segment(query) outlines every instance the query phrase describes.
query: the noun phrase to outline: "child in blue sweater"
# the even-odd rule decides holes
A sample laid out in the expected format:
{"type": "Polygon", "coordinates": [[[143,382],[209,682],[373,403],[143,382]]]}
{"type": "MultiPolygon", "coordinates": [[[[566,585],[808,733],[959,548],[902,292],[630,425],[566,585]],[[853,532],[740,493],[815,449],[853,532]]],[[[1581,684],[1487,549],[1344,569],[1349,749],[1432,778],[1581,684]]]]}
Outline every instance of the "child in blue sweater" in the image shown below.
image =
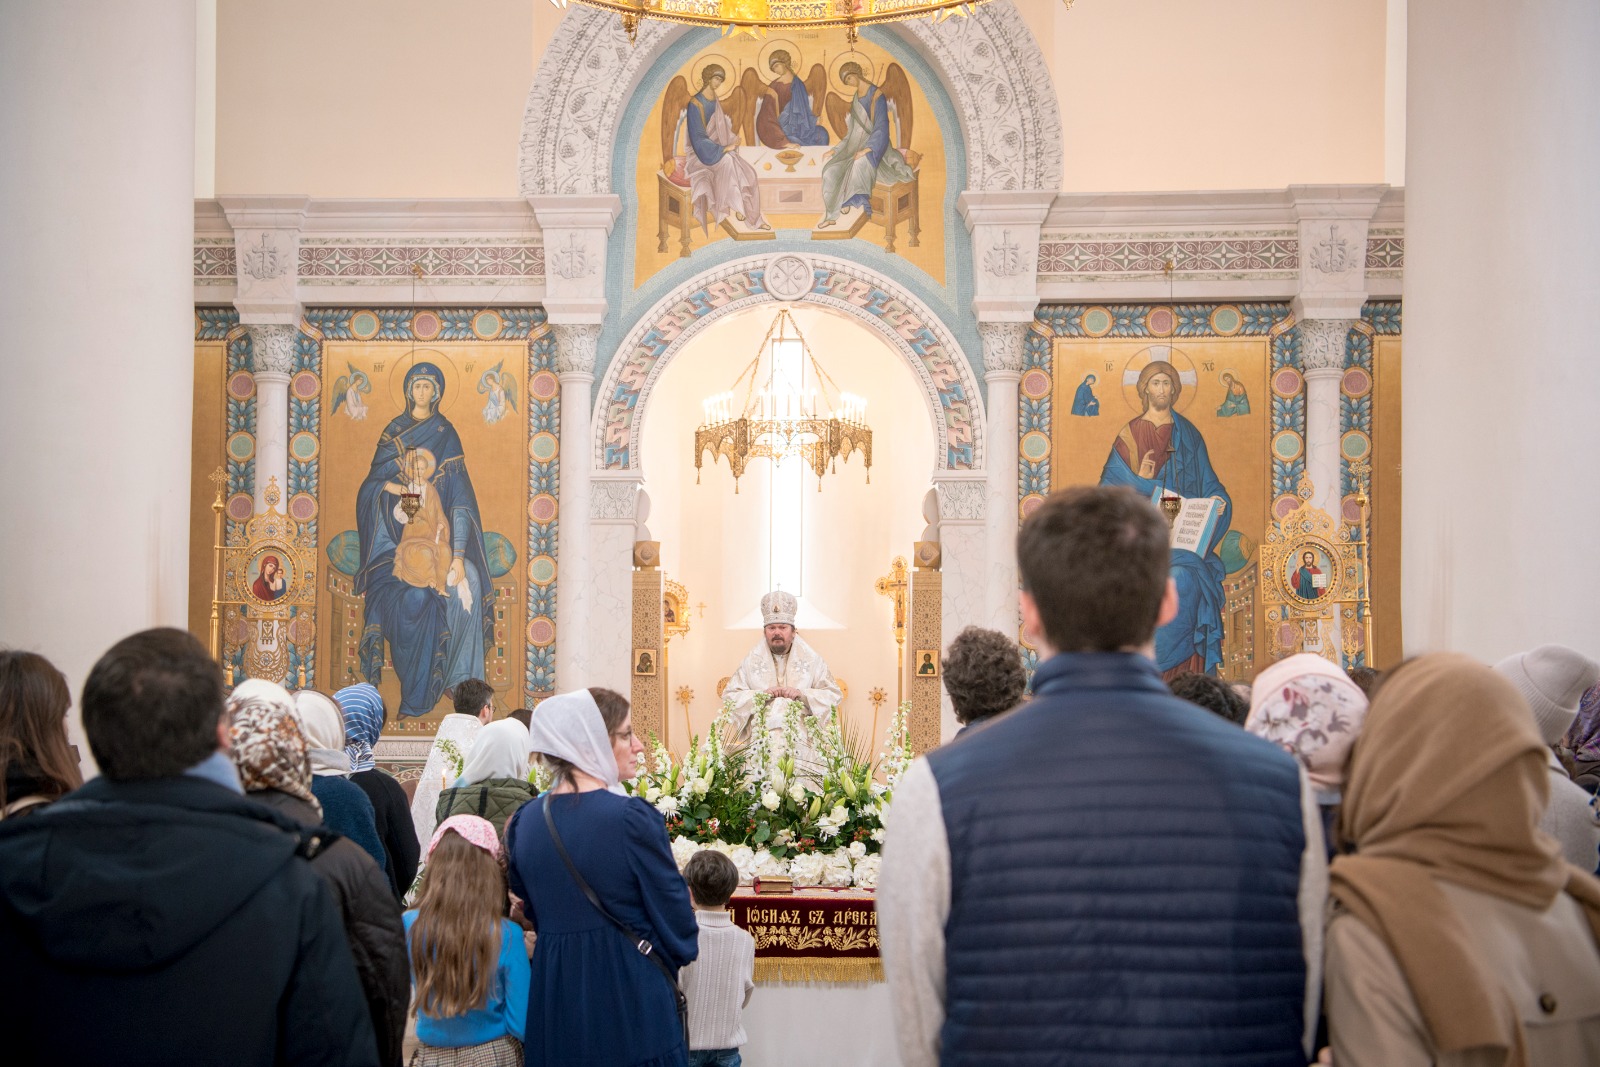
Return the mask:
{"type": "Polygon", "coordinates": [[[490,1067],[521,1067],[530,974],[529,957],[521,928],[506,918],[507,888],[498,835],[487,819],[459,814],[440,823],[429,846],[418,906],[404,915],[411,966],[419,1048],[411,1067],[446,1067],[463,1061],[490,1067]]]}

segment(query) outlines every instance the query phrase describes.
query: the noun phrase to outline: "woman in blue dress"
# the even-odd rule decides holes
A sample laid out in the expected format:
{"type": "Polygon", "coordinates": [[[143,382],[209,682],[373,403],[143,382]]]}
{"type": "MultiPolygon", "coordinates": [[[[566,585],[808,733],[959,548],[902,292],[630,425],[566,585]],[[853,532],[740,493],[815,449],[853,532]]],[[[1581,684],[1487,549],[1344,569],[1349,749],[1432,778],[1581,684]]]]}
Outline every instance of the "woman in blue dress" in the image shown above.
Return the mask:
{"type": "Polygon", "coordinates": [[[531,722],[531,746],[557,775],[551,791],[523,806],[506,826],[510,886],[537,932],[527,1012],[526,1067],[686,1067],[688,1054],[676,1008],[675,989],[660,968],[635,947],[644,938],[673,973],[698,956],[698,929],[684,881],[676,867],[661,814],[643,800],[612,792],[622,778],[633,778],[643,744],[633,734],[628,702],[616,692],[597,688],[558,695],[541,703],[531,722]],[[632,932],[627,936],[590,905],[555,847],[545,821],[546,804],[571,860],[608,912],[632,932]]]}

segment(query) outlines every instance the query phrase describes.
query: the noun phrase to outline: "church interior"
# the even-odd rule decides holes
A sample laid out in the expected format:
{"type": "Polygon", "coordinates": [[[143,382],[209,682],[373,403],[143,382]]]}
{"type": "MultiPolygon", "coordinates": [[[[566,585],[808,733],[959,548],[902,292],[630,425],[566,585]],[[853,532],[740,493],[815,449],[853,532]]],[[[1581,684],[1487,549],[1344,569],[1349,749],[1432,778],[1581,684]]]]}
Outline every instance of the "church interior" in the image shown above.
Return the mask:
{"type": "MultiPolygon", "coordinates": [[[[7,435],[12,499],[52,503],[6,510],[5,641],[53,650],[77,679],[112,635],[155,620],[187,625],[233,673],[333,688],[377,676],[387,700],[401,701],[393,623],[366,605],[372,531],[408,446],[385,438],[411,367],[433,365],[463,474],[437,455],[438,501],[469,508],[476,602],[468,612],[446,574],[410,578],[460,615],[423,627],[453,633],[454,679],[479,663],[504,709],[531,706],[576,678],[633,694],[672,749],[707,731],[769,588],[798,593],[806,632],[846,686],[841,716],[865,732],[908,699],[920,748],[954,732],[949,706],[906,665],[973,623],[1016,634],[1015,525],[1053,489],[1108,480],[1119,432],[1141,413],[1140,370],[1165,361],[1226,509],[1203,555],[1206,606],[1186,661],[1236,682],[1300,650],[1374,667],[1435,647],[1492,657],[1537,636],[1588,635],[1586,566],[1548,564],[1588,526],[1589,497],[1561,474],[1584,448],[1592,334],[1564,310],[1587,305],[1595,269],[1578,250],[1595,209],[1571,191],[1590,143],[1555,132],[1583,120],[1539,94],[1570,98],[1548,25],[1498,12],[1514,36],[1403,1],[1189,4],[1158,0],[991,2],[963,16],[741,33],[530,0],[266,5],[179,0],[123,13],[31,10],[8,38],[72,41],[10,62],[10,240],[7,435]],[[852,404],[868,444],[812,470],[780,406],[789,463],[695,436],[713,414],[731,427],[767,395],[827,420],[852,404]],[[847,208],[850,176],[826,167],[861,98],[861,136],[882,138],[888,157],[847,208]],[[1551,416],[1581,439],[1544,463],[1524,461],[1551,416]],[[72,567],[46,566],[22,545],[77,545],[72,567]],[[695,138],[734,157],[716,174],[698,159],[695,138]],[[278,572],[272,601],[250,593],[270,555],[278,572]],[[1493,161],[1476,153],[1487,121],[1505,138],[1493,161]],[[1494,60],[1469,78],[1455,60],[1483,48],[1494,60]],[[662,628],[638,614],[657,598],[674,617],[662,628]],[[91,310],[109,329],[62,328],[91,310]],[[648,647],[656,673],[632,670],[648,647]]],[[[384,745],[396,768],[415,760],[450,686],[418,683],[384,745]]],[[[1195,464],[1174,462],[1159,493],[1197,494],[1195,464]]]]}
{"type": "MultiPolygon", "coordinates": [[[[1489,662],[1544,641],[1600,650],[1600,576],[1582,549],[1600,514],[1584,459],[1600,450],[1594,308],[1599,291],[1600,23],[1569,1],[1517,6],[1485,0],[997,0],[918,17],[723,29],[612,3],[400,0],[74,0],[0,10],[0,317],[3,321],[0,644],[49,655],[76,690],[103,649],[138,628],[177,625],[204,641],[232,684],[252,677],[326,693],[370,681],[389,709],[377,763],[413,789],[460,680],[484,678],[499,716],[583,685],[629,696],[638,734],[680,756],[715,730],[777,591],[792,595],[794,630],[833,675],[841,727],[876,752],[901,713],[910,752],[932,751],[960,729],[937,668],[941,650],[968,625],[1012,635],[1030,672],[1039,664],[1018,616],[1017,529],[1054,491],[1077,485],[1132,485],[1171,522],[1180,614],[1157,633],[1157,668],[1244,684],[1284,657],[1309,652],[1347,670],[1449,649],[1489,662]]],[[[76,708],[68,732],[92,773],[76,708]]]]}

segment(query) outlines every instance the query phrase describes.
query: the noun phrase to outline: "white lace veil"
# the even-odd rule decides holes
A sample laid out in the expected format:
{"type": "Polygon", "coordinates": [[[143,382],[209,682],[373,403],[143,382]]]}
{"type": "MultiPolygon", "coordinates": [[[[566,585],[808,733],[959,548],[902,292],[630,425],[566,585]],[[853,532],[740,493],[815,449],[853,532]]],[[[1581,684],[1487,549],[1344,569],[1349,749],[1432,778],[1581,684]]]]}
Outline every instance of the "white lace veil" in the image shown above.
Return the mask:
{"type": "Polygon", "coordinates": [[[599,709],[592,695],[585,688],[550,697],[539,704],[533,712],[530,730],[530,750],[564,760],[614,790],[619,785],[619,773],[610,737],[599,709]]]}

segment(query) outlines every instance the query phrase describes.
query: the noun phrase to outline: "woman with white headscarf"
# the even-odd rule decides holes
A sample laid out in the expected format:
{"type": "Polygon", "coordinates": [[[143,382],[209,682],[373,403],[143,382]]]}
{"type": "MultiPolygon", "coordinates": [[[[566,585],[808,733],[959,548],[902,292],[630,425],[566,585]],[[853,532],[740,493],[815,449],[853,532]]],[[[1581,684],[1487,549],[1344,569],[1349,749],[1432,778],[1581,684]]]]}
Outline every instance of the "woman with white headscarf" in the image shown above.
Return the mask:
{"type": "MultiPolygon", "coordinates": [[[[346,737],[342,714],[333,699],[316,691],[302,690],[293,695],[293,712],[307,744],[313,775],[311,788],[323,811],[325,826],[360,845],[389,876],[389,863],[378,833],[373,805],[361,788],[350,781],[351,763],[346,750],[346,737]]],[[[252,679],[235,688],[235,696],[256,682],[252,679]]]]}
{"type": "Polygon", "coordinates": [[[463,772],[451,788],[444,790],[439,797],[436,814],[438,824],[456,814],[469,814],[487,819],[499,834],[512,814],[538,794],[528,779],[530,732],[520,721],[508,718],[487,724],[477,734],[466,756],[463,772]]]}
{"type": "Polygon", "coordinates": [[[532,716],[531,747],[556,776],[551,791],[523,806],[505,828],[510,884],[538,935],[532,959],[525,1052],[527,1067],[583,1063],[629,1064],[633,1067],[684,1067],[689,1053],[678,1014],[676,973],[698,955],[697,924],[684,882],[675,865],[661,814],[642,799],[612,792],[622,779],[634,777],[643,745],[633,732],[628,701],[613,691],[595,688],[553,696],[539,705],[532,716]],[[579,885],[579,877],[590,888],[604,915],[579,885]]]}

